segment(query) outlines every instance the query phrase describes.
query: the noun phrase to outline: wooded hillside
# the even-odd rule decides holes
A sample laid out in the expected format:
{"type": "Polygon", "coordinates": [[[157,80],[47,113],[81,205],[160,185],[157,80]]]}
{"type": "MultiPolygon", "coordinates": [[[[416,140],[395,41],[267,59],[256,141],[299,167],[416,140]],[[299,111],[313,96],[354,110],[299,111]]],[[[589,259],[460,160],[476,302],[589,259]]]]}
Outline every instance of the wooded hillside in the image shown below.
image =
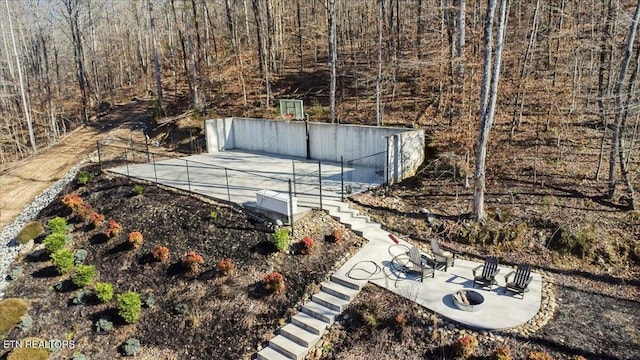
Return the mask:
{"type": "MultiPolygon", "coordinates": [[[[277,116],[277,98],[302,98],[313,120],[408,126],[427,128],[435,151],[451,154],[462,177],[468,176],[472,167],[479,122],[478,110],[482,76],[487,3],[469,0],[363,1],[335,0],[139,0],[135,1],[97,0],[50,0],[4,1],[0,19],[2,42],[0,49],[0,114],[0,162],[4,165],[42,149],[81,123],[96,124],[100,113],[135,96],[148,97],[158,116],[179,114],[190,108],[205,116],[277,116]]],[[[628,191],[638,178],[637,133],[639,115],[636,77],[640,63],[638,40],[633,34],[635,1],[598,0],[540,0],[508,2],[495,123],[501,141],[523,145],[523,151],[536,147],[536,154],[510,154],[525,162],[538,157],[537,144],[555,143],[560,160],[567,145],[582,144],[580,152],[594,161],[589,177],[603,179],[610,168],[609,180],[621,177],[628,191]],[[598,141],[583,141],[572,128],[597,130],[598,141]]]]}

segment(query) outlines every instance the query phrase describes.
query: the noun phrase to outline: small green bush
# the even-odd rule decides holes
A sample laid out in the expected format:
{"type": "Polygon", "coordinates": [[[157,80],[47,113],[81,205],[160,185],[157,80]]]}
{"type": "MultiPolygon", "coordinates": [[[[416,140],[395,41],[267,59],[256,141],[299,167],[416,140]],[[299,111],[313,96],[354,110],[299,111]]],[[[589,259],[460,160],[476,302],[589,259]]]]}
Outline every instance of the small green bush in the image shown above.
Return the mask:
{"type": "Polygon", "coordinates": [[[287,249],[288,245],[289,234],[288,230],[284,228],[279,228],[281,229],[276,230],[273,235],[273,242],[275,246],[280,252],[284,252],[287,249]]]}
{"type": "Polygon", "coordinates": [[[20,322],[21,318],[27,313],[28,307],[28,303],[21,299],[10,298],[8,299],[0,300],[0,336],[5,334],[20,322]]]}
{"type": "Polygon", "coordinates": [[[74,265],[74,256],[70,249],[63,248],[58,250],[50,256],[53,264],[61,275],[69,273],[73,269],[74,265]]]}
{"type": "Polygon", "coordinates": [[[90,182],[90,181],[92,178],[92,176],[90,172],[86,171],[81,171],[77,174],[76,179],[77,183],[81,185],[85,185],[90,182]]]}
{"type": "Polygon", "coordinates": [[[18,234],[17,239],[19,244],[24,244],[34,239],[44,232],[44,229],[41,223],[37,221],[33,221],[25,225],[18,234]]]}
{"type": "Polygon", "coordinates": [[[67,239],[66,235],[63,233],[54,233],[47,235],[43,243],[44,243],[45,249],[48,254],[52,254],[63,248],[66,245],[67,239]]]}
{"type": "Polygon", "coordinates": [[[139,185],[135,185],[133,189],[134,191],[137,195],[141,195],[143,194],[145,190],[144,186],[137,184],[139,185]]]}
{"type": "Polygon", "coordinates": [[[118,310],[118,314],[128,323],[133,323],[138,321],[140,317],[142,303],[139,294],[135,293],[137,292],[130,291],[125,292],[125,293],[117,295],[118,310]]]}
{"type": "Polygon", "coordinates": [[[20,322],[17,326],[20,330],[27,330],[31,328],[33,324],[33,319],[28,315],[26,315],[20,322]]]}
{"type": "Polygon", "coordinates": [[[84,262],[88,254],[88,251],[84,249],[77,249],[79,250],[75,250],[73,254],[74,258],[74,263],[76,264],[80,264],[84,262]]]}
{"type": "Polygon", "coordinates": [[[114,289],[112,284],[111,283],[107,283],[97,282],[95,286],[95,294],[98,299],[102,302],[105,303],[111,301],[114,295],[114,289]]]}
{"type": "Polygon", "coordinates": [[[95,322],[96,333],[97,332],[99,333],[104,332],[108,332],[112,330],[113,328],[113,322],[103,318],[102,318],[95,322]]]}
{"type": "Polygon", "coordinates": [[[83,289],[84,290],[77,291],[75,296],[71,302],[75,305],[87,305],[89,302],[91,298],[91,292],[88,291],[83,289]]]}
{"type": "Polygon", "coordinates": [[[218,214],[215,210],[212,210],[210,213],[210,218],[215,220],[217,218],[218,214]]]}
{"type": "Polygon", "coordinates": [[[79,287],[86,287],[92,283],[96,275],[96,271],[94,266],[90,265],[81,265],[83,264],[77,266],[74,274],[71,279],[73,284],[79,287]]]}
{"type": "Polygon", "coordinates": [[[134,338],[129,338],[122,346],[122,352],[124,356],[133,356],[141,350],[141,345],[139,340],[134,338]]]}
{"type": "Polygon", "coordinates": [[[65,219],[61,217],[54,217],[47,222],[47,226],[50,232],[53,233],[57,233],[66,234],[68,229],[68,225],[65,219]]]}
{"type": "Polygon", "coordinates": [[[23,270],[22,266],[18,265],[16,266],[10,270],[8,275],[7,276],[8,280],[15,280],[21,275],[23,270]]]}

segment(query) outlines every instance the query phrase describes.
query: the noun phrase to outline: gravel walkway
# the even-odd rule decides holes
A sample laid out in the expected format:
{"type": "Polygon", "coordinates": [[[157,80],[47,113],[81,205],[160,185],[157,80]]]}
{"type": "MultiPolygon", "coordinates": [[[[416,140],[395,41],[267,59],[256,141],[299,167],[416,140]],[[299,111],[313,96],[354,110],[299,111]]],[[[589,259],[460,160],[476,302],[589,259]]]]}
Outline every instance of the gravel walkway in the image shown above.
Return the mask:
{"type": "Polygon", "coordinates": [[[3,228],[0,234],[0,299],[4,298],[4,290],[8,284],[6,280],[10,265],[18,255],[21,248],[16,241],[16,237],[24,225],[36,218],[39,212],[53,201],[64,187],[67,184],[73,180],[84,162],[84,160],[72,167],[67,174],[58,180],[36,197],[32,203],[26,206],[13,222],[3,228]]]}

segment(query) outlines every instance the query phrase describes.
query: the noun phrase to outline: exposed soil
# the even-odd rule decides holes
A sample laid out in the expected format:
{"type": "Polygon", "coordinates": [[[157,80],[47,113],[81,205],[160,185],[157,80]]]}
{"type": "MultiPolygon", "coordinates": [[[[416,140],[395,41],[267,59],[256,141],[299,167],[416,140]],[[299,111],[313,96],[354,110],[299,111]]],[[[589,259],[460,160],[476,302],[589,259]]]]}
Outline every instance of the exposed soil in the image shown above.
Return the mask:
{"type": "Polygon", "coordinates": [[[137,123],[148,121],[150,114],[146,101],[137,100],[121,105],[115,106],[112,112],[96,121],[81,127],[69,133],[66,138],[49,148],[43,149],[33,157],[16,162],[10,168],[2,169],[0,179],[0,227],[7,225],[39,194],[54,182],[60,178],[82,159],[96,150],[96,141],[100,140],[107,136],[118,138],[128,139],[137,123]]]}
{"type": "MultiPolygon", "coordinates": [[[[108,239],[102,234],[105,226],[98,228],[78,222],[60,202],[56,201],[42,211],[39,220],[44,222],[54,216],[65,215],[73,225],[71,248],[89,250],[85,263],[97,266],[99,281],[113,283],[117,294],[130,290],[140,293],[143,300],[154,299],[156,304],[143,308],[140,322],[130,325],[124,324],[117,314],[115,300],[104,305],[92,300],[87,305],[73,305],[72,300],[78,292],[68,280],[68,276],[59,276],[46,256],[34,256],[36,250],[22,260],[23,274],[7,288],[6,297],[22,297],[30,299],[29,315],[33,318],[33,327],[27,330],[13,329],[7,339],[20,339],[34,335],[46,339],[73,339],[76,345],[74,351],[81,351],[91,359],[110,359],[119,357],[119,347],[129,336],[139,339],[143,346],[142,358],[185,359],[203,359],[203,354],[212,359],[237,359],[254,357],[258,348],[266,343],[300,303],[318,290],[318,285],[347,254],[356,250],[364,241],[346,230],[343,242],[337,243],[325,242],[324,236],[341,225],[323,213],[310,212],[297,227],[292,242],[309,235],[316,241],[316,250],[310,255],[276,252],[271,242],[273,228],[271,224],[255,217],[234,205],[212,202],[145,184],[143,195],[138,195],[133,191],[134,183],[127,179],[102,175],[93,166],[92,171],[96,176],[89,184],[78,189],[79,194],[108,220],[113,219],[122,224],[124,231],[115,238],[108,239]],[[206,261],[197,275],[185,273],[178,262],[185,253],[192,250],[202,255],[206,261]],[[263,277],[272,270],[284,274],[286,290],[281,294],[268,294],[262,282],[263,277]],[[154,262],[150,254],[157,244],[170,248],[171,258],[167,263],[154,262]],[[133,249],[125,243],[129,231],[141,231],[145,241],[139,249],[133,249]],[[237,267],[232,275],[226,276],[217,270],[217,261],[229,257],[237,267]],[[103,317],[116,325],[110,333],[96,333],[94,323],[103,317]],[[59,292],[51,287],[60,282],[67,287],[59,292]]],[[[72,350],[61,350],[60,357],[67,358],[72,354],[72,350]]],[[[69,185],[64,193],[71,192],[77,185],[69,185]]]]}

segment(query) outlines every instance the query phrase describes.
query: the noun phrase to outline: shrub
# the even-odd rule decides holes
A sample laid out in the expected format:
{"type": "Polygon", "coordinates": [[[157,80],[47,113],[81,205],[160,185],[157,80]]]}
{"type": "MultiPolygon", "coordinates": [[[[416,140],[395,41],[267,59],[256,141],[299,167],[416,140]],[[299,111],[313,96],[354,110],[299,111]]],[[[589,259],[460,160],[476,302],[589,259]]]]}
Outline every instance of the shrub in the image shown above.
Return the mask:
{"type": "Polygon", "coordinates": [[[83,221],[88,222],[90,222],[90,217],[93,212],[92,207],[88,204],[83,204],[77,208],[75,212],[78,217],[79,218],[83,221]]]}
{"type": "Polygon", "coordinates": [[[96,333],[97,332],[99,333],[104,332],[108,332],[112,330],[113,328],[113,322],[103,318],[102,318],[95,322],[96,333]]]}
{"type": "Polygon", "coordinates": [[[90,265],[78,265],[71,279],[73,284],[79,287],[86,287],[92,283],[96,275],[96,271],[94,266],[90,265]]]}
{"type": "Polygon", "coordinates": [[[8,280],[14,280],[18,278],[22,273],[23,269],[22,266],[18,265],[12,269],[10,270],[8,275],[7,276],[8,280]]]}
{"type": "Polygon", "coordinates": [[[265,288],[271,293],[281,293],[284,291],[285,287],[284,279],[283,275],[279,273],[274,271],[264,277],[263,282],[264,280],[265,288]]]}
{"type": "Polygon", "coordinates": [[[218,270],[225,274],[225,275],[229,275],[233,271],[234,267],[234,265],[233,261],[229,258],[225,258],[225,259],[220,260],[217,265],[218,270]]]}
{"type": "Polygon", "coordinates": [[[104,232],[105,235],[109,238],[115,237],[121,233],[123,229],[121,225],[117,222],[114,220],[110,220],[104,232]]]}
{"type": "Polygon", "coordinates": [[[170,253],[169,249],[166,247],[161,245],[157,245],[154,250],[152,254],[154,260],[161,262],[165,262],[169,259],[170,253]]]}
{"type": "Polygon", "coordinates": [[[343,234],[342,230],[338,229],[334,229],[332,233],[332,237],[334,242],[339,242],[343,240],[343,234]]]}
{"type": "Polygon", "coordinates": [[[77,351],[73,353],[71,360],[87,360],[86,356],[82,353],[78,351],[77,351]]]}
{"type": "Polygon", "coordinates": [[[553,357],[547,353],[543,351],[533,351],[529,353],[527,357],[528,360],[553,360],[553,357]]]}
{"type": "Polygon", "coordinates": [[[511,355],[511,351],[508,347],[504,346],[500,346],[496,348],[495,349],[492,356],[492,360],[510,360],[512,359],[511,355]]]}
{"type": "Polygon", "coordinates": [[[218,214],[215,210],[212,210],[210,213],[210,218],[214,220],[217,218],[218,214]]]}
{"type": "Polygon", "coordinates": [[[81,249],[77,249],[79,250],[75,250],[73,254],[74,260],[74,262],[76,265],[84,262],[88,254],[87,250],[81,249]]]}
{"type": "Polygon", "coordinates": [[[315,247],[315,243],[313,239],[309,237],[305,237],[299,241],[298,244],[299,249],[300,253],[305,254],[309,254],[313,253],[315,247]]]}
{"type": "Polygon", "coordinates": [[[140,247],[142,245],[143,241],[143,236],[141,232],[137,231],[134,231],[129,233],[128,238],[128,242],[132,248],[136,249],[140,247]]]}
{"type": "Polygon", "coordinates": [[[95,294],[98,299],[102,302],[105,303],[111,301],[114,295],[114,289],[112,284],[110,283],[97,282],[95,286],[95,294]]]}
{"type": "Polygon", "coordinates": [[[17,326],[21,331],[27,330],[31,328],[33,324],[33,320],[29,315],[25,315],[27,316],[23,317],[19,324],[17,326]]]}
{"type": "Polygon", "coordinates": [[[402,329],[406,327],[407,321],[407,317],[403,314],[397,314],[395,318],[394,319],[394,324],[397,329],[402,329]]]}
{"type": "Polygon", "coordinates": [[[124,356],[133,356],[141,350],[141,345],[139,340],[134,338],[129,338],[122,346],[122,352],[124,356]]]}
{"type": "Polygon", "coordinates": [[[44,243],[45,249],[48,254],[52,254],[63,248],[66,245],[67,239],[66,235],[62,233],[54,233],[47,235],[43,243],[44,243]]]}
{"type": "Polygon", "coordinates": [[[4,335],[16,325],[20,322],[21,318],[27,313],[28,307],[28,303],[21,299],[10,298],[8,299],[0,300],[0,336],[4,335]]]}
{"type": "Polygon", "coordinates": [[[73,269],[74,265],[74,256],[70,249],[62,248],[50,255],[53,264],[61,275],[69,273],[73,269]]]}
{"type": "Polygon", "coordinates": [[[142,303],[139,294],[135,293],[137,292],[129,291],[125,292],[125,293],[117,295],[118,311],[119,316],[121,316],[123,320],[130,324],[138,321],[140,317],[142,303]]]}
{"type": "Polygon", "coordinates": [[[372,328],[374,328],[378,326],[378,320],[375,314],[371,312],[366,312],[362,315],[363,317],[363,319],[366,325],[372,328]]]}
{"type": "Polygon", "coordinates": [[[133,187],[134,192],[138,195],[142,195],[143,194],[145,190],[144,186],[138,184],[133,187]]]}
{"type": "Polygon", "coordinates": [[[478,341],[476,337],[472,335],[465,335],[460,337],[459,337],[457,341],[453,344],[453,349],[456,355],[464,359],[468,358],[474,354],[478,345],[478,341]]]}
{"type": "MultiPolygon", "coordinates": [[[[50,354],[49,350],[47,348],[34,346],[32,347],[22,346],[24,347],[17,347],[10,352],[6,358],[8,360],[45,360],[49,358],[50,354]]],[[[27,338],[22,340],[24,343],[28,342],[34,344],[45,343],[45,340],[38,338],[27,338]]]]}
{"type": "Polygon", "coordinates": [[[74,212],[81,206],[82,206],[84,202],[82,198],[80,197],[78,193],[74,192],[66,195],[63,197],[62,202],[63,204],[74,212]]]}
{"type": "Polygon", "coordinates": [[[34,239],[44,232],[44,229],[41,223],[37,221],[33,221],[25,225],[18,234],[17,239],[19,244],[24,244],[34,239]]]}
{"type": "Polygon", "coordinates": [[[90,172],[86,171],[81,171],[77,174],[76,179],[77,183],[81,185],[86,185],[92,178],[92,176],[90,172]]]}
{"type": "Polygon", "coordinates": [[[288,242],[289,234],[288,230],[284,228],[279,228],[281,229],[276,230],[273,235],[273,242],[275,246],[280,252],[284,252],[286,250],[288,246],[288,242]]]}
{"type": "Polygon", "coordinates": [[[91,297],[91,293],[89,291],[85,290],[79,290],[81,291],[77,291],[75,296],[71,302],[75,305],[86,305],[88,304],[91,297]]]}
{"type": "Polygon", "coordinates": [[[199,254],[194,251],[189,251],[191,252],[186,253],[184,257],[182,258],[181,262],[184,269],[189,272],[194,273],[198,271],[200,266],[204,261],[203,257],[199,254]]]}
{"type": "Polygon", "coordinates": [[[51,234],[52,233],[57,233],[66,234],[68,229],[68,227],[67,223],[65,219],[61,217],[54,217],[47,222],[47,226],[51,234]]]}
{"type": "Polygon", "coordinates": [[[105,219],[104,215],[94,211],[92,211],[89,215],[87,221],[92,224],[96,227],[100,227],[104,223],[105,219]]]}

